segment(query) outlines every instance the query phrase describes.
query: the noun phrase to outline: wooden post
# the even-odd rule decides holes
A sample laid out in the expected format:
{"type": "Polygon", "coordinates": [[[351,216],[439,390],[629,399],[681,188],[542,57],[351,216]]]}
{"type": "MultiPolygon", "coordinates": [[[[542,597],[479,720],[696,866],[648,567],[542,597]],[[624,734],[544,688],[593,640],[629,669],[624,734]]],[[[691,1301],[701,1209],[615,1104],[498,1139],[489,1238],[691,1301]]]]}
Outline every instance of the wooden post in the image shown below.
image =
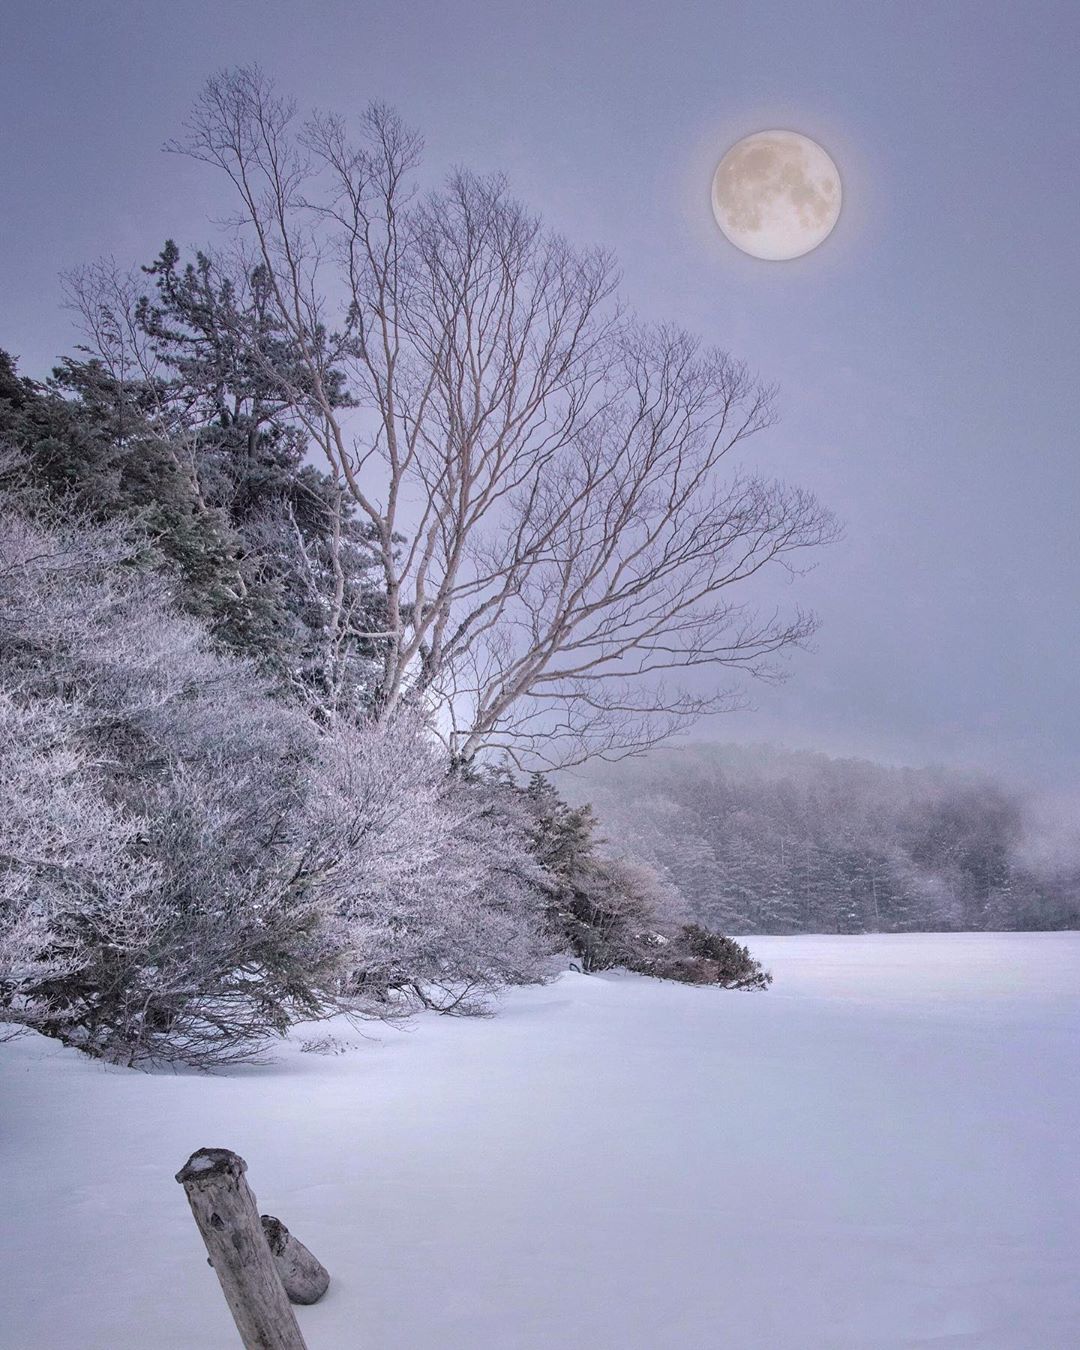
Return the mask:
{"type": "Polygon", "coordinates": [[[245,1180],[246,1162],[231,1150],[203,1148],[194,1153],[175,1178],[182,1184],[242,1341],[246,1350],[307,1350],[265,1238],[254,1197],[245,1180]]]}
{"type": "Polygon", "coordinates": [[[327,1290],[330,1278],[325,1268],[278,1218],[264,1214],[260,1220],[278,1274],[290,1302],[307,1305],[318,1301],[327,1290]]]}

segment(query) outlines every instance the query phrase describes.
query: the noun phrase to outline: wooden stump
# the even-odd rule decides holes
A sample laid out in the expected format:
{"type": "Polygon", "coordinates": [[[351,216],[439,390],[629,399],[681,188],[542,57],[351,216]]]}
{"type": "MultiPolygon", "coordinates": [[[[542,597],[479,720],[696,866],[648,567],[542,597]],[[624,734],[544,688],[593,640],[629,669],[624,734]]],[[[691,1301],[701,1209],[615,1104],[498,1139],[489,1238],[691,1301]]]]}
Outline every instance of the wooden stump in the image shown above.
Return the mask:
{"type": "Polygon", "coordinates": [[[307,1305],[316,1302],[326,1292],[330,1278],[328,1272],[301,1242],[293,1236],[282,1222],[274,1216],[262,1215],[261,1223],[279,1278],[291,1303],[307,1305]]]}
{"type": "Polygon", "coordinates": [[[201,1149],[194,1153],[175,1178],[183,1185],[189,1204],[246,1350],[307,1350],[262,1229],[255,1200],[244,1177],[246,1162],[232,1151],[223,1149],[201,1149]]]}

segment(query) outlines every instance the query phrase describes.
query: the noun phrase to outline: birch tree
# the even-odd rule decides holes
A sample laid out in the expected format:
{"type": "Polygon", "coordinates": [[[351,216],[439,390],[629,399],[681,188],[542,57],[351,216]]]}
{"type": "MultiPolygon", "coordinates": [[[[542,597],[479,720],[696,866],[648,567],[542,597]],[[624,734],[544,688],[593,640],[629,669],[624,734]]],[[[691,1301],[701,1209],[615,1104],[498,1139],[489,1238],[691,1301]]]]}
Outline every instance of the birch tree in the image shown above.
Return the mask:
{"type": "Polygon", "coordinates": [[[290,357],[276,366],[265,348],[254,356],[372,530],[385,599],[376,717],[389,720],[404,703],[434,706],[453,758],[467,763],[484,747],[499,746],[520,762],[566,762],[639,748],[740,697],[728,674],[773,675],[776,656],[807,638],[815,623],[806,613],[758,612],[747,603],[748,583],[764,570],[796,569],[805,553],[832,536],[833,522],[811,495],[728,465],[733,451],[772,421],[772,394],[737,361],[675,328],[643,326],[618,305],[614,263],[604,251],[574,249],[512,197],[504,180],[457,170],[434,192],[417,186],[421,139],[384,105],[369,106],[355,136],[340,117],[320,113],[304,121],[257,68],[214,76],[195,105],[177,149],[224,172],[236,196],[236,266],[261,271],[275,322],[289,338],[290,357]],[[683,677],[701,666],[714,675],[688,689],[683,677]]]}

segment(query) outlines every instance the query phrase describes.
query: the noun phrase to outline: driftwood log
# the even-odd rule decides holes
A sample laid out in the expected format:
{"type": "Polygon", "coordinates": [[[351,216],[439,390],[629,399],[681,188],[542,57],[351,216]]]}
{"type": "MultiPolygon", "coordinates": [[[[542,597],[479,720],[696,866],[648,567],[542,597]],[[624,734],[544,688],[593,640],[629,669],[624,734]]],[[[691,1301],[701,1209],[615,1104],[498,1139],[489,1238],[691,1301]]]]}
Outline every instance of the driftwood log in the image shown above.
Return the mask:
{"type": "Polygon", "coordinates": [[[255,1199],[245,1179],[246,1163],[236,1154],[226,1149],[201,1149],[194,1153],[175,1178],[182,1184],[245,1350],[307,1350],[263,1231],[255,1199]]]}
{"type": "Polygon", "coordinates": [[[330,1277],[325,1268],[278,1218],[263,1214],[261,1223],[278,1275],[291,1303],[307,1305],[318,1301],[326,1291],[330,1277]]]}

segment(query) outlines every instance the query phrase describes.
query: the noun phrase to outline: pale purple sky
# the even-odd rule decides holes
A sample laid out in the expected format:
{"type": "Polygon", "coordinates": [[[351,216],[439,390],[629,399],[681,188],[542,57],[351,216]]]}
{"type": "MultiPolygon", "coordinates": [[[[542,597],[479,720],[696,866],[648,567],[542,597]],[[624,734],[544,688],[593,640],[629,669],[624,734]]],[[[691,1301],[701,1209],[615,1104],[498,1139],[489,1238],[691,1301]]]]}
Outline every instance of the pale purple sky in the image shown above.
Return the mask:
{"type": "Polygon", "coordinates": [[[759,712],[713,723],[710,736],[764,739],[904,761],[992,765],[1036,783],[1067,785],[1080,762],[1080,513],[1077,206],[1080,192],[1080,9],[1073,0],[1019,4],[997,0],[731,4],[718,0],[551,0],[547,3],[285,3],[5,0],[0,45],[1,345],[21,355],[24,372],[38,376],[74,341],[57,284],[60,270],[108,253],[125,263],[149,261],[169,235],[185,246],[209,241],[226,201],[208,169],[161,153],[207,74],[226,65],[257,61],[301,102],[352,112],[377,96],[425,131],[431,173],[456,163],[508,172],[519,194],[577,242],[610,245],[623,262],[626,298],[648,316],[675,320],[732,350],[781,387],[782,424],[758,442],[759,463],[817,490],[845,521],[846,535],[797,592],[824,620],[814,653],[796,656],[787,686],[757,691],[759,712]],[[719,235],[708,210],[709,177],[720,155],[739,136],[771,126],[791,127],[823,142],[841,166],[846,208],[831,240],[797,263],[760,263],[740,254],[719,235]]]}

